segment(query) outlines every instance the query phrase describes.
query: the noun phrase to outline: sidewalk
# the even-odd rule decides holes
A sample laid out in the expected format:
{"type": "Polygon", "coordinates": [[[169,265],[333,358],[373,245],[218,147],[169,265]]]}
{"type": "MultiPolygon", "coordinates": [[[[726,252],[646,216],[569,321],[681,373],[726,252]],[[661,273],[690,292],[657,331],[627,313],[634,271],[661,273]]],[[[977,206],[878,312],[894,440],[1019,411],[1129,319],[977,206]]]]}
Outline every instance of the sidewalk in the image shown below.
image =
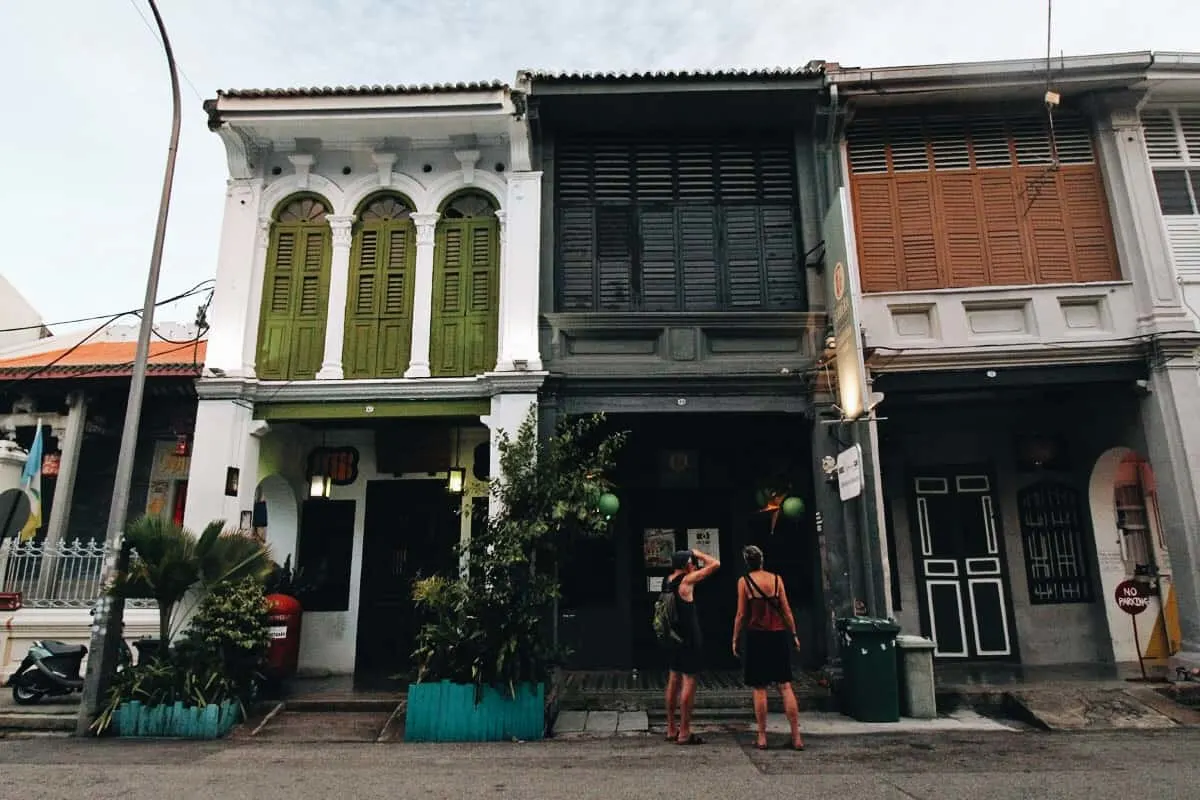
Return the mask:
{"type": "MultiPolygon", "coordinates": [[[[864,723],[838,713],[814,711],[801,713],[801,729],[806,735],[845,736],[872,734],[909,734],[963,732],[1020,732],[1028,729],[1019,723],[1007,723],[983,716],[971,710],[958,710],[951,714],[928,720],[903,718],[898,723],[864,723]]],[[[646,711],[619,712],[615,711],[565,711],[560,713],[554,728],[554,739],[598,739],[665,734],[665,727],[660,725],[651,726],[646,711]]],[[[701,721],[693,726],[697,732],[739,733],[754,730],[753,718],[748,714],[745,720],[701,721]]],[[[773,713],[768,715],[768,733],[788,733],[789,725],[784,714],[773,713]]]]}

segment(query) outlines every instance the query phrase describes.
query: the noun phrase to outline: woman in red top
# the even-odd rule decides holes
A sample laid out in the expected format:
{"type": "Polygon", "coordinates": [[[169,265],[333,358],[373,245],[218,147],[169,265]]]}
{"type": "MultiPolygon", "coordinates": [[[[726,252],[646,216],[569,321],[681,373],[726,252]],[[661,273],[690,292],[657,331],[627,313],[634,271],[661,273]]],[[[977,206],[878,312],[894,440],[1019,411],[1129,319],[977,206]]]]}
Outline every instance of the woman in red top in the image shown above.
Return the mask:
{"type": "Polygon", "coordinates": [[[798,706],[792,687],[791,650],[800,648],[795,623],[782,578],[763,569],[763,553],[757,546],[745,547],[742,553],[749,573],[738,581],[738,602],[733,634],[733,653],[739,656],[739,642],[744,629],[745,639],[742,648],[745,683],[752,688],[757,730],[757,749],[766,750],[767,687],[775,683],[779,688],[790,727],[793,750],[804,750],[804,745],[799,731],[798,706]]]}

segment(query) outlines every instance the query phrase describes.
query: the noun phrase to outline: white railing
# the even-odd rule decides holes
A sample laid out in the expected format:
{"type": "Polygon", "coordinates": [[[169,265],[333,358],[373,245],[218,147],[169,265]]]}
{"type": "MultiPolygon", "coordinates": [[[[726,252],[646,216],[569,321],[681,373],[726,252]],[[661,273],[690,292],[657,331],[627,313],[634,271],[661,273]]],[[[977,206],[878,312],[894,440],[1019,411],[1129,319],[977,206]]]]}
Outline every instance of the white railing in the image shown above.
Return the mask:
{"type": "MultiPolygon", "coordinates": [[[[102,593],[101,582],[107,551],[104,541],[78,540],[48,544],[41,542],[22,542],[7,540],[0,548],[0,592],[21,592],[23,606],[35,608],[85,608],[93,606],[102,593]]],[[[154,600],[133,600],[126,603],[131,607],[143,608],[154,607],[154,600]]]]}

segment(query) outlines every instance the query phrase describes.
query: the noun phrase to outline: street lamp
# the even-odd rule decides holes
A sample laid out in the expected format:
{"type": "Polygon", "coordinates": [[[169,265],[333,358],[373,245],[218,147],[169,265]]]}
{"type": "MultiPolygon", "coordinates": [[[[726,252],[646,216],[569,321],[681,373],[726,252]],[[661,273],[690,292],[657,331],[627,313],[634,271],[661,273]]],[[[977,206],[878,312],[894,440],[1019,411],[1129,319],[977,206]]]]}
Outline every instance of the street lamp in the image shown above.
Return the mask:
{"type": "MultiPolygon", "coordinates": [[[[123,544],[123,534],[126,523],[137,439],[140,423],[150,340],[157,297],[163,249],[181,125],[181,100],[177,68],[165,25],[154,0],[147,0],[161,37],[167,62],[172,92],[172,126],[152,252],[119,453],[116,466],[112,502],[107,523],[106,542],[109,555],[106,561],[104,586],[108,586],[127,558],[123,544]]],[[[100,708],[110,677],[114,673],[118,641],[122,636],[124,603],[122,599],[103,596],[97,600],[96,619],[92,629],[90,653],[76,726],[76,735],[87,735],[100,708]]]]}

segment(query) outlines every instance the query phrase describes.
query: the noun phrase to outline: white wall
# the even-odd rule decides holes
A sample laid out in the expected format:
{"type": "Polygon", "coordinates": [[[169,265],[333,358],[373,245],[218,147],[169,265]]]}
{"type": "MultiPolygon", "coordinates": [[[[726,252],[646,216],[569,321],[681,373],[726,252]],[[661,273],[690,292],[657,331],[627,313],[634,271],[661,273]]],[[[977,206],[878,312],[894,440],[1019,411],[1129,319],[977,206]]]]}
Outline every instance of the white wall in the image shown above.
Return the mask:
{"type": "Polygon", "coordinates": [[[28,330],[0,332],[0,350],[41,339],[43,321],[39,313],[32,306],[4,276],[0,275],[0,328],[32,328],[28,330]]]}

